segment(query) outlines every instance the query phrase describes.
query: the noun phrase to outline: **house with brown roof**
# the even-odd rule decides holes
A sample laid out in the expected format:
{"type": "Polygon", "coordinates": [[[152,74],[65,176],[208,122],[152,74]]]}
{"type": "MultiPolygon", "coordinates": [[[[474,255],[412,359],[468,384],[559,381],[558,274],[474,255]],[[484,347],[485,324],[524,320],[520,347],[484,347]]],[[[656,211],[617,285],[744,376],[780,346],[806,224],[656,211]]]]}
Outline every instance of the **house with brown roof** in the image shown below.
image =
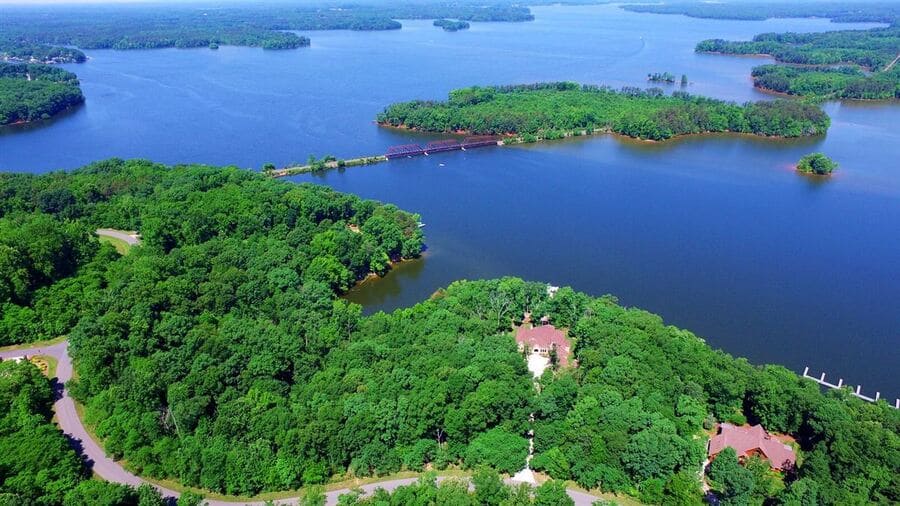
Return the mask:
{"type": "Polygon", "coordinates": [[[766,432],[762,425],[746,426],[735,426],[726,422],[718,425],[718,434],[709,440],[708,455],[711,460],[726,447],[730,447],[735,450],[740,460],[756,455],[768,460],[773,470],[784,470],[793,467],[796,461],[795,451],[788,445],[766,432]]]}
{"type": "Polygon", "coordinates": [[[536,353],[545,357],[549,356],[551,350],[555,348],[560,366],[568,366],[571,349],[571,344],[564,332],[550,325],[548,317],[541,318],[542,324],[536,327],[527,322],[516,329],[516,341],[520,352],[536,353]]]}

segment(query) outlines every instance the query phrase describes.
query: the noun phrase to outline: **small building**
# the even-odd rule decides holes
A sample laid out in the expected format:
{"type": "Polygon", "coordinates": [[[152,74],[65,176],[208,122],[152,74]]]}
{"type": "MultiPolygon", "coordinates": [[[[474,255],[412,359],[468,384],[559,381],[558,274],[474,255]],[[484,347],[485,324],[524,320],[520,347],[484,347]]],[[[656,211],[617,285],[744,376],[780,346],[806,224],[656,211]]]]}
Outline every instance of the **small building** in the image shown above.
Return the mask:
{"type": "Polygon", "coordinates": [[[747,426],[735,426],[726,422],[718,425],[718,434],[709,440],[708,455],[711,460],[726,447],[733,448],[741,461],[754,455],[767,459],[772,469],[781,470],[792,468],[797,460],[794,450],[789,446],[768,433],[761,425],[747,426]]]}
{"type": "Polygon", "coordinates": [[[548,283],[547,288],[547,294],[549,298],[553,298],[559,290],[560,286],[549,285],[548,283]]]}
{"type": "Polygon", "coordinates": [[[540,326],[534,327],[529,324],[524,324],[516,329],[516,341],[520,352],[528,351],[529,354],[534,353],[547,357],[552,349],[555,349],[561,366],[567,366],[569,361],[569,356],[571,352],[571,345],[564,332],[551,325],[547,317],[542,317],[540,326]]]}

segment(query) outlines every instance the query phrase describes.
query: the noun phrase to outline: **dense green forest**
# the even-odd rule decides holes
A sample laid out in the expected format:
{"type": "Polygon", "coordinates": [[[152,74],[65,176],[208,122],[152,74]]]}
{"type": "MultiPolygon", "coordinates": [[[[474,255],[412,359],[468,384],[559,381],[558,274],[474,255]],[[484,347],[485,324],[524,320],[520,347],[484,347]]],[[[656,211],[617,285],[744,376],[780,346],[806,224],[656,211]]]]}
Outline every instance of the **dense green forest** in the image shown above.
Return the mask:
{"type": "MultiPolygon", "coordinates": [[[[438,483],[433,474],[426,474],[416,483],[398,488],[391,493],[379,488],[370,496],[364,497],[356,491],[339,497],[339,506],[396,506],[421,505],[486,506],[564,506],[575,505],[566,493],[565,484],[558,481],[550,480],[535,488],[527,484],[511,485],[505,484],[497,473],[486,468],[476,470],[471,480],[446,479],[438,483]]],[[[324,494],[308,496],[300,502],[300,506],[324,504],[324,494]]]]}
{"type": "Polygon", "coordinates": [[[77,77],[73,73],[46,65],[28,64],[16,64],[0,62],[0,125],[44,119],[83,102],[84,100],[77,77]]]}
{"type": "Polygon", "coordinates": [[[0,7],[0,33],[10,42],[31,47],[42,44],[71,45],[84,49],[139,49],[173,47],[214,47],[225,45],[260,47],[268,49],[289,49],[309,45],[309,39],[285,30],[381,30],[400,29],[402,25],[396,19],[429,19],[450,18],[465,21],[531,21],[533,17],[528,8],[504,2],[484,4],[469,1],[437,3],[411,1],[399,3],[342,5],[323,3],[313,6],[296,6],[278,5],[205,8],[190,6],[168,6],[165,11],[139,6],[110,6],[54,7],[52,11],[44,7],[0,7]]]}
{"type": "MultiPolygon", "coordinates": [[[[56,505],[73,506],[165,506],[159,493],[150,486],[144,485],[137,489],[127,486],[91,480],[86,468],[65,437],[51,421],[51,408],[53,395],[50,383],[39,371],[37,367],[27,362],[19,363],[11,362],[0,362],[0,413],[4,413],[0,419],[0,504],[7,506],[31,505],[46,506],[56,505]]],[[[188,506],[189,501],[179,501],[179,506],[188,506]]]]}
{"type": "Polygon", "coordinates": [[[767,54],[784,63],[811,65],[855,64],[873,71],[881,71],[894,60],[900,52],[900,25],[887,28],[877,28],[869,30],[853,30],[807,33],[766,33],[755,36],[752,41],[730,41],[715,39],[701,41],[696,47],[697,52],[714,52],[728,54],[767,54]]]}
{"type": "MultiPolygon", "coordinates": [[[[839,504],[900,501],[900,413],[883,403],[866,403],[838,390],[822,394],[816,385],[779,366],[755,366],[710,348],[690,332],[665,325],[657,315],[620,306],[612,296],[595,298],[563,288],[550,298],[545,285],[514,279],[455,283],[414,307],[362,318],[360,307],[335,297],[359,276],[384,269],[388,258],[417,255],[422,245],[416,217],[395,208],[309,185],[292,185],[239,169],[190,166],[169,168],[142,161],[109,160],[69,173],[0,176],[0,266],[3,270],[3,342],[68,333],[78,378],[69,388],[85,405],[85,420],[101,438],[107,451],[140,473],[237,495],[323,483],[334,477],[453,466],[514,472],[524,464],[529,427],[535,429],[535,468],[559,480],[571,479],[585,487],[629,494],[649,503],[699,504],[701,493],[697,473],[705,456],[705,439],[715,420],[761,423],[771,431],[793,434],[800,450],[799,467],[779,477],[751,461],[743,468],[725,458],[710,471],[723,503],[839,504]],[[510,332],[526,312],[547,315],[574,340],[577,368],[545,373],[536,389],[510,332]],[[144,244],[122,257],[91,239],[90,232],[101,225],[141,231],[144,244]]],[[[35,442],[42,458],[58,455],[61,484],[52,491],[33,487],[35,469],[23,455],[0,463],[10,490],[31,497],[139,495],[140,491],[85,480],[49,427],[48,394],[23,411],[41,414],[34,422],[48,426],[35,442]]],[[[467,505],[473,501],[458,485],[437,486],[426,482],[362,504],[404,504],[409,497],[448,497],[467,505]]],[[[493,473],[477,472],[474,499],[480,504],[527,504],[521,491],[499,487],[493,473]]],[[[19,432],[22,409],[8,409],[1,438],[19,432]]],[[[35,367],[3,364],[38,384],[35,367]]],[[[550,484],[533,502],[546,505],[539,497],[558,497],[562,487],[550,484]]],[[[13,396],[0,378],[0,403],[13,396]]]]}
{"type": "Polygon", "coordinates": [[[433,25],[437,27],[441,27],[443,30],[453,32],[466,29],[470,27],[469,23],[465,21],[451,20],[445,19],[438,19],[433,22],[433,25]]]}
{"type": "Polygon", "coordinates": [[[545,372],[533,407],[535,415],[535,467],[558,479],[573,479],[583,486],[632,494],[649,503],[698,504],[700,496],[697,473],[705,456],[705,431],[715,420],[761,423],[772,431],[795,435],[801,454],[800,465],[781,479],[751,466],[751,488],[731,497],[731,489],[720,490],[724,504],[757,504],[765,498],[781,504],[827,504],[896,503],[900,498],[900,413],[884,403],[872,404],[850,397],[846,391],[821,393],[817,385],[780,366],[756,366],[714,350],[690,332],[665,325],[659,317],[641,310],[621,307],[613,297],[593,298],[564,287],[552,298],[547,298],[540,285],[508,279],[454,284],[431,301],[392,316],[411,322],[410,314],[455,314],[490,326],[499,331],[512,325],[526,308],[536,314],[548,314],[557,325],[569,328],[579,367],[558,373],[545,372]]]}
{"type": "Polygon", "coordinates": [[[133,292],[156,301],[152,284],[179,283],[181,276],[158,281],[149,273],[129,276],[128,286],[113,292],[91,318],[84,318],[71,335],[81,380],[76,390],[87,403],[87,421],[95,424],[109,452],[124,457],[140,472],[237,494],[318,483],[337,473],[382,474],[406,468],[489,465],[509,472],[524,463],[528,414],[535,413],[535,467],[558,479],[573,479],[583,486],[634,495],[649,503],[696,504],[701,495],[696,473],[705,457],[704,429],[717,420],[760,422],[773,431],[793,433],[803,456],[800,466],[783,477],[751,471],[746,490],[731,489],[723,478],[720,493],[735,505],[771,499],[788,504],[838,504],[900,501],[900,414],[885,404],[872,405],[838,392],[822,395],[816,385],[779,366],[756,367],[711,349],[691,333],[667,325],[651,313],[620,307],[612,297],[594,298],[565,289],[548,299],[544,285],[512,279],[457,283],[413,308],[362,318],[340,314],[326,297],[314,310],[295,304],[306,320],[319,316],[316,326],[282,332],[283,323],[259,316],[216,319],[210,311],[201,323],[175,318],[192,304],[168,292],[159,319],[147,321],[147,304],[134,299],[133,292]],[[577,369],[544,375],[538,395],[509,331],[528,308],[568,328],[576,342],[577,369]]]}
{"type": "Polygon", "coordinates": [[[752,69],[752,75],[755,86],[764,89],[794,95],[863,100],[900,98],[900,67],[896,66],[889,71],[872,74],[867,74],[855,67],[844,66],[840,67],[819,66],[815,67],[803,67],[784,65],[764,65],[752,69]]]}
{"type": "Polygon", "coordinates": [[[696,51],[729,54],[768,54],[783,63],[795,64],[803,66],[765,65],[753,69],[754,84],[759,87],[789,94],[830,98],[867,99],[887,99],[900,97],[900,68],[894,63],[900,55],[900,24],[889,27],[866,30],[851,30],[804,34],[792,33],[768,33],[755,36],[752,41],[729,41],[718,39],[701,41],[696,47],[696,51]]]}
{"type": "Polygon", "coordinates": [[[900,18],[900,6],[895,2],[883,1],[790,1],[753,0],[749,1],[724,1],[720,2],[684,1],[661,3],[644,3],[638,2],[621,6],[625,9],[634,12],[666,14],[681,14],[699,18],[750,20],[763,20],[771,18],[815,17],[828,18],[835,22],[876,22],[893,23],[900,18]]]}
{"type": "Polygon", "coordinates": [[[794,101],[767,101],[741,105],[677,92],[667,96],[659,89],[624,88],[618,91],[603,87],[566,82],[496,87],[472,87],[452,91],[447,102],[415,101],[392,104],[379,114],[377,120],[382,124],[438,132],[464,131],[476,134],[517,134],[521,140],[552,139],[584,132],[607,131],[642,139],[663,140],[679,135],[712,132],[739,132],[759,135],[792,137],[825,134],[830,124],[830,119],[819,107],[794,101]]]}
{"type": "Polygon", "coordinates": [[[37,44],[23,44],[12,41],[4,40],[0,39],[0,61],[4,61],[14,63],[37,63],[48,64],[71,63],[81,63],[86,61],[86,55],[78,49],[37,44]]]}
{"type": "Polygon", "coordinates": [[[317,187],[276,182],[248,171],[202,167],[167,168],[146,162],[113,160],[92,165],[69,174],[57,173],[41,176],[0,174],[0,345],[51,338],[68,333],[88,307],[98,307],[115,269],[123,264],[154,265],[157,270],[172,262],[170,282],[174,283],[185,255],[213,263],[219,255],[239,253],[242,269],[212,270],[206,276],[224,276],[232,283],[258,283],[258,287],[246,292],[216,284],[198,285],[194,288],[212,291],[196,302],[202,306],[219,306],[269,304],[272,311],[296,298],[310,297],[344,290],[370,272],[385,273],[391,261],[418,255],[423,243],[416,216],[385,206],[317,187]],[[108,227],[141,231],[144,247],[126,258],[120,258],[108,247],[101,247],[93,236],[94,229],[108,227]],[[349,223],[360,226],[359,234],[348,228],[349,223]],[[306,288],[300,292],[295,287],[305,280],[306,288]]]}

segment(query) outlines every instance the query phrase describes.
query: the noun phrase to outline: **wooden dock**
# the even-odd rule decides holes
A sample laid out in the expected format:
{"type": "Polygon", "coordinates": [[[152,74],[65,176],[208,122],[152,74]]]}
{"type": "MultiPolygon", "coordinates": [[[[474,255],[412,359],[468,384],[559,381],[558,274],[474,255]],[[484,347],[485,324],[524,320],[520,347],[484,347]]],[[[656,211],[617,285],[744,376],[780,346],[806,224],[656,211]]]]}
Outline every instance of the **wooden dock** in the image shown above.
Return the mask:
{"type": "MultiPolygon", "coordinates": [[[[848,389],[853,396],[869,402],[876,402],[881,400],[880,392],[876,392],[875,397],[870,397],[862,394],[862,386],[858,384],[854,390],[850,385],[844,385],[844,381],[841,377],[836,385],[825,380],[826,375],[823,371],[820,376],[816,377],[809,374],[809,369],[808,365],[804,370],[802,377],[813,381],[828,388],[835,389],[840,389],[844,388],[848,389]]],[[[900,399],[896,399],[892,407],[896,409],[900,409],[900,399]]]]}

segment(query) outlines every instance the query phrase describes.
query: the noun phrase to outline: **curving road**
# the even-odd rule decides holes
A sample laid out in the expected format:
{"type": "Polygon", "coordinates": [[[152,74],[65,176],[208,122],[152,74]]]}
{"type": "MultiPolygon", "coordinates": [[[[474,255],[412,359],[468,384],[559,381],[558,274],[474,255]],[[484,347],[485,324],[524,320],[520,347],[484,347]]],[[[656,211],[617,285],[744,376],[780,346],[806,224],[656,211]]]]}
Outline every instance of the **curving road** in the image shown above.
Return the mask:
{"type": "MultiPolygon", "coordinates": [[[[179,492],[153,484],[128,471],[121,465],[107,456],[105,452],[89,435],[77,413],[73,399],[69,395],[64,383],[72,378],[72,363],[68,351],[68,340],[57,344],[10,351],[0,351],[0,359],[5,360],[19,357],[39,355],[50,356],[57,360],[56,380],[57,399],[53,406],[61,430],[73,441],[89,468],[101,478],[108,481],[137,486],[147,483],[155,487],[165,498],[178,498],[179,492]]],[[[366,485],[360,487],[367,495],[379,487],[389,491],[415,482],[417,478],[408,478],[385,481],[366,485]]],[[[598,497],[569,488],[566,493],[574,500],[576,506],[590,506],[598,497]]],[[[250,506],[265,506],[265,501],[250,502],[217,500],[210,499],[205,502],[210,506],[234,506],[238,504],[246,504],[250,506]]],[[[349,488],[326,492],[326,505],[336,505],[340,495],[350,492],[349,488]]],[[[296,504],[299,496],[275,501],[274,504],[283,505],[296,504]]]]}
{"type": "Polygon", "coordinates": [[[124,241],[130,246],[134,246],[140,243],[140,236],[135,232],[131,232],[114,229],[97,229],[95,233],[99,236],[104,237],[108,237],[124,241]]]}

